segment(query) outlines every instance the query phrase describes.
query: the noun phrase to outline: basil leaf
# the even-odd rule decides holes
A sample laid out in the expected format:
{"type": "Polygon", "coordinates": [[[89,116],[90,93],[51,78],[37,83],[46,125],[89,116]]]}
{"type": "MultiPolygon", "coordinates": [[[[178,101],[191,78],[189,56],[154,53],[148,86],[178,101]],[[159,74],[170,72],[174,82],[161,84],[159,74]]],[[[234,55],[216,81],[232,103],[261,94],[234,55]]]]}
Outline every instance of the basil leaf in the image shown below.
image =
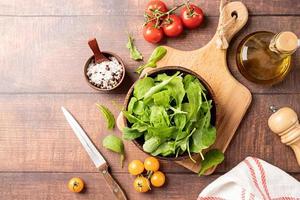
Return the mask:
{"type": "Polygon", "coordinates": [[[224,159],[224,155],[220,150],[216,149],[213,149],[209,151],[204,155],[204,159],[201,163],[201,168],[199,172],[199,176],[205,174],[206,171],[211,168],[218,165],[218,164],[222,163],[224,159]]]}
{"type": "Polygon", "coordinates": [[[140,53],[134,44],[134,39],[129,33],[128,35],[128,42],[126,46],[129,50],[130,52],[130,57],[134,60],[142,60],[143,58],[142,54],[140,53]]]}

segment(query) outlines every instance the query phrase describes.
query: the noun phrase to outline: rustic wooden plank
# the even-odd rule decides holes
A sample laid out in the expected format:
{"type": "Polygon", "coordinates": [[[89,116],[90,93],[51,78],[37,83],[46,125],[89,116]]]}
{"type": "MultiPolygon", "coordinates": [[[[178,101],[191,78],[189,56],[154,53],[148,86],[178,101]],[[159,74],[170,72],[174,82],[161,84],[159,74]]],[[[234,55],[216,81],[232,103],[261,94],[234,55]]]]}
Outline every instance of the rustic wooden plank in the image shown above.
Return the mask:
{"type": "Polygon", "coordinates": [[[249,111],[241,123],[239,129],[226,152],[226,159],[224,164],[218,169],[221,171],[230,169],[230,166],[233,166],[239,163],[241,159],[250,156],[261,158],[281,168],[286,171],[293,172],[300,172],[300,168],[297,164],[294,154],[290,147],[284,145],[280,142],[280,138],[269,129],[267,123],[268,119],[272,113],[269,109],[270,104],[278,107],[278,108],[286,106],[293,108],[300,115],[300,94],[295,94],[291,95],[283,94],[281,95],[255,95],[253,99],[252,104],[249,109],[249,111]]]}
{"type": "MultiPolygon", "coordinates": [[[[109,107],[116,116],[120,110],[124,95],[73,94],[39,94],[34,95],[1,95],[0,98],[0,160],[6,160],[0,164],[0,171],[44,171],[67,172],[95,172],[96,170],[89,158],[70,128],[61,112],[60,107],[64,106],[70,110],[78,120],[107,159],[111,165],[114,172],[127,172],[126,166],[122,169],[119,162],[119,156],[106,150],[101,146],[101,142],[105,135],[112,132],[106,130],[104,121],[101,117],[94,104],[96,102],[100,102],[109,107]]],[[[220,165],[215,172],[224,172],[228,171],[247,156],[255,156],[261,158],[270,162],[289,172],[300,172],[292,151],[287,147],[280,143],[279,137],[272,133],[267,126],[267,120],[270,114],[267,107],[274,104],[279,106],[288,105],[292,107],[300,114],[300,94],[288,94],[286,95],[254,95],[253,102],[248,113],[243,121],[231,143],[226,153],[225,163],[220,165]]],[[[126,142],[127,162],[133,159],[143,159],[147,156],[140,151],[130,142],[126,142]]],[[[190,173],[185,169],[172,163],[173,162],[162,162],[163,167],[166,172],[190,173]]],[[[121,135],[120,131],[114,131],[114,134],[121,135]]]]}
{"type": "MultiPolygon", "coordinates": [[[[36,15],[40,16],[55,15],[127,15],[142,15],[146,4],[147,4],[148,0],[133,0],[129,1],[117,0],[106,1],[88,0],[83,1],[77,0],[54,0],[50,1],[44,0],[36,0],[28,2],[25,2],[21,0],[17,0],[13,1],[0,1],[0,15],[13,15],[20,16],[24,15],[28,16],[36,15]]],[[[246,5],[252,15],[300,15],[300,2],[293,0],[275,0],[271,1],[263,0],[250,0],[252,1],[242,0],[246,5]]],[[[219,1],[194,0],[193,2],[201,7],[207,16],[214,16],[218,15],[219,1]]],[[[175,0],[166,0],[167,5],[171,7],[179,4],[183,1],[175,0]]]]}
{"type": "MultiPolygon", "coordinates": [[[[5,93],[28,93],[49,92],[53,93],[74,92],[95,92],[85,82],[83,75],[83,66],[86,60],[91,54],[87,44],[88,38],[95,36],[97,37],[103,50],[109,50],[118,53],[122,58],[127,66],[129,76],[125,80],[126,85],[121,89],[115,92],[120,93],[125,93],[133,81],[137,76],[133,72],[136,67],[139,63],[131,60],[128,55],[128,51],[125,46],[127,40],[126,32],[129,31],[133,33],[138,47],[145,56],[147,58],[155,46],[144,41],[141,34],[141,30],[142,18],[137,16],[128,16],[124,18],[123,16],[82,16],[80,17],[27,17],[23,18],[15,17],[0,17],[0,41],[1,43],[0,56],[1,65],[0,72],[2,76],[0,80],[0,92],[5,93]],[[115,27],[119,27],[117,31],[112,31],[115,27]]],[[[259,87],[243,80],[235,65],[235,57],[234,53],[238,42],[242,39],[240,35],[233,43],[233,45],[229,52],[229,64],[233,74],[255,93],[288,93],[299,92],[300,88],[299,80],[296,78],[300,76],[300,51],[297,51],[294,60],[294,68],[286,80],[281,84],[275,87],[270,88],[266,87],[259,87]]],[[[169,39],[163,43],[170,46],[185,50],[190,50],[199,48],[207,43],[213,35],[217,24],[217,18],[213,17],[207,19],[206,25],[202,28],[188,32],[178,38],[169,39]]],[[[242,31],[242,37],[250,32],[258,30],[271,30],[275,31],[286,30],[293,30],[300,36],[300,17],[251,17],[247,28],[242,31]]]]}
{"type": "MultiPolygon", "coordinates": [[[[102,177],[99,173],[1,173],[0,176],[2,184],[0,186],[0,194],[3,199],[10,200],[19,199],[17,200],[38,199],[56,200],[71,199],[90,199],[113,200],[114,198],[112,194],[111,194],[102,177]],[[70,192],[67,187],[67,183],[69,179],[76,176],[76,177],[80,177],[86,182],[86,189],[83,193],[77,194],[70,192]]],[[[196,199],[200,192],[210,183],[220,176],[218,175],[213,175],[206,177],[199,177],[195,174],[167,174],[167,184],[162,188],[154,188],[149,192],[144,194],[138,193],[133,189],[132,183],[135,178],[127,174],[113,174],[122,186],[130,200],[149,199],[166,199],[183,200],[196,199]]],[[[300,174],[292,174],[296,179],[300,180],[300,174]]]]}
{"type": "MultiPolygon", "coordinates": [[[[95,173],[0,173],[0,177],[2,182],[0,186],[0,194],[2,199],[10,200],[17,199],[21,200],[34,199],[61,200],[66,199],[90,199],[113,200],[114,198],[104,181],[100,173],[95,173]],[[69,179],[76,176],[76,177],[80,177],[86,182],[86,189],[84,193],[76,194],[69,191],[67,187],[67,183],[69,179]]],[[[212,181],[218,177],[218,175],[207,177],[199,177],[195,174],[166,174],[167,178],[167,184],[162,188],[153,188],[153,190],[145,194],[138,193],[133,188],[133,183],[134,177],[127,174],[113,174],[122,186],[130,200],[149,199],[187,199],[185,200],[196,199],[201,190],[212,181]]]]}
{"type": "MultiPolygon", "coordinates": [[[[114,171],[127,171],[127,162],[136,159],[144,159],[147,155],[142,152],[131,142],[125,142],[127,159],[123,169],[120,165],[120,156],[107,150],[102,147],[102,139],[108,134],[114,134],[121,136],[121,132],[117,130],[111,131],[107,131],[105,122],[95,105],[96,102],[100,102],[110,108],[116,117],[120,111],[123,103],[124,95],[84,95],[63,95],[6,95],[0,97],[0,139],[1,143],[0,148],[0,159],[7,160],[0,165],[0,171],[58,171],[83,172],[87,171],[92,172],[96,171],[95,167],[71,129],[62,113],[60,107],[65,105],[77,119],[106,158],[114,171]]],[[[171,165],[166,162],[162,162],[166,171],[175,172],[187,172],[187,170],[177,165],[171,165]]]]}

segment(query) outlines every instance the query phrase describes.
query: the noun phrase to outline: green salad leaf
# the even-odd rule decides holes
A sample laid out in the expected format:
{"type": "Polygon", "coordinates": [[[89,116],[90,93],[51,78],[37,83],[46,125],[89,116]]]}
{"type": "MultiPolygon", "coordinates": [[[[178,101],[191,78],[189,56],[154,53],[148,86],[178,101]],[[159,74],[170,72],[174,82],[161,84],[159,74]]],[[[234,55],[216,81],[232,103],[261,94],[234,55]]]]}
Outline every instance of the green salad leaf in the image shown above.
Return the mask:
{"type": "Polygon", "coordinates": [[[193,162],[192,153],[200,154],[203,160],[203,171],[206,166],[211,166],[221,160],[220,153],[209,153],[203,156],[202,152],[212,146],[216,139],[216,130],[211,121],[211,111],[213,103],[208,97],[206,89],[196,77],[189,74],[183,75],[178,72],[171,74],[162,73],[152,77],[147,76],[137,81],[134,87],[133,95],[129,101],[127,109],[123,111],[124,116],[128,119],[129,125],[123,129],[123,138],[127,140],[139,139],[144,140],[143,149],[154,156],[177,156],[187,153],[190,157],[193,162]]]}
{"type": "Polygon", "coordinates": [[[129,50],[130,52],[130,57],[134,60],[142,60],[143,58],[142,54],[140,53],[134,44],[134,39],[129,33],[128,35],[128,42],[126,46],[129,50]]]}
{"type": "Polygon", "coordinates": [[[107,124],[107,128],[109,129],[113,129],[115,125],[115,120],[114,116],[109,109],[102,105],[98,104],[96,104],[96,105],[99,110],[103,115],[106,120],[107,124]]]}
{"type": "Polygon", "coordinates": [[[222,163],[224,159],[224,155],[220,150],[216,149],[212,149],[205,154],[204,159],[201,163],[201,168],[199,172],[199,175],[201,175],[205,174],[206,171],[211,168],[218,165],[218,164],[222,163]]]}
{"type": "Polygon", "coordinates": [[[103,140],[102,143],[105,148],[117,153],[120,154],[121,158],[121,165],[123,168],[123,163],[125,158],[125,154],[123,141],[118,137],[110,134],[111,135],[107,135],[103,140]]]}
{"type": "Polygon", "coordinates": [[[167,49],[161,46],[159,46],[155,48],[151,55],[146,64],[139,66],[136,70],[136,71],[139,75],[145,68],[152,67],[152,68],[156,67],[156,63],[160,60],[166,55],[167,51],[167,49]]]}

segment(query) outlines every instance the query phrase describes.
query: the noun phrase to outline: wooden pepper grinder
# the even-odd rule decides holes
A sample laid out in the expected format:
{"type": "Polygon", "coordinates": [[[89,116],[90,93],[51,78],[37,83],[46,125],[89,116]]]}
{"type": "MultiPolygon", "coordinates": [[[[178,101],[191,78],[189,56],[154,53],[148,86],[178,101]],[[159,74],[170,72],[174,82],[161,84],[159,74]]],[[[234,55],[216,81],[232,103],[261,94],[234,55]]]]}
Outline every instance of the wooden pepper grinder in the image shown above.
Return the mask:
{"type": "Polygon", "coordinates": [[[273,113],[268,120],[268,124],[270,129],[281,137],[281,142],[285,144],[290,146],[293,150],[296,156],[297,161],[300,167],[300,127],[298,119],[296,112],[292,109],[288,107],[284,107],[277,110],[273,105],[269,108],[271,109],[273,113]]]}

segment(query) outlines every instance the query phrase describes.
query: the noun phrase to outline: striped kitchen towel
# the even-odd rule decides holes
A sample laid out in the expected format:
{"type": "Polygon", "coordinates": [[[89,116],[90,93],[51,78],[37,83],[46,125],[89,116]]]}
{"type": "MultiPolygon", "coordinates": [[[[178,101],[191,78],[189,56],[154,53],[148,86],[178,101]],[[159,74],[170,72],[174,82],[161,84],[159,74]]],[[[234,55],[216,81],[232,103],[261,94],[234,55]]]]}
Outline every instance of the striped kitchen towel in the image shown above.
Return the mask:
{"type": "Polygon", "coordinates": [[[251,157],[247,157],[244,161],[239,164],[227,173],[217,179],[206,187],[199,195],[198,200],[300,200],[300,183],[295,179],[280,169],[264,161],[257,158],[251,157]]]}

